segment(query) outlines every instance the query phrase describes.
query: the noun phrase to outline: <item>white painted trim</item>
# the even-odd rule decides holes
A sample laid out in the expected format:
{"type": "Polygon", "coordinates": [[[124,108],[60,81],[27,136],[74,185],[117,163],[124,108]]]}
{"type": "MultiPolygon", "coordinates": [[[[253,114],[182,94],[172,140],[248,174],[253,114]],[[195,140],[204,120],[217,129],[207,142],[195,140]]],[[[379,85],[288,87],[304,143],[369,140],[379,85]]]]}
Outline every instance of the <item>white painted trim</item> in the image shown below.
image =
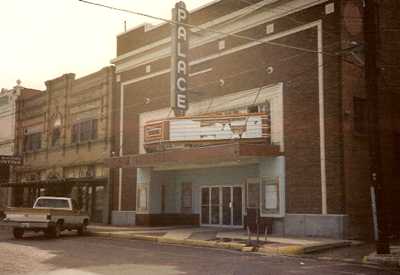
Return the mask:
{"type": "MultiPolygon", "coordinates": [[[[154,29],[163,25],[168,24],[167,22],[161,22],[157,24],[147,23],[145,22],[130,28],[126,31],[117,34],[117,37],[123,35],[140,28],[143,27],[145,32],[154,29]],[[147,27],[150,29],[146,30],[146,25],[150,25],[152,27],[147,27]]],[[[191,13],[193,13],[197,11],[212,5],[221,1],[223,0],[211,0],[213,1],[204,4],[191,10],[188,11],[191,13]]]]}
{"type": "Polygon", "coordinates": [[[251,42],[226,50],[222,52],[218,52],[202,58],[193,61],[188,64],[191,66],[196,65],[198,64],[230,54],[261,44],[261,42],[267,42],[281,38],[302,31],[306,30],[310,28],[315,27],[322,21],[320,20],[316,20],[318,21],[311,22],[301,26],[288,30],[277,33],[264,38],[257,41],[251,42]]]}
{"type": "Polygon", "coordinates": [[[217,25],[222,24],[232,19],[238,18],[250,13],[264,6],[272,4],[280,0],[264,0],[262,1],[248,6],[242,9],[233,12],[226,15],[207,22],[199,26],[198,28],[194,27],[190,30],[193,32],[199,32],[204,31],[201,29],[208,28],[212,28],[212,27],[217,25]]]}
{"type": "Polygon", "coordinates": [[[141,53],[152,49],[159,46],[170,42],[172,38],[168,37],[163,39],[162,39],[152,43],[148,44],[147,45],[134,50],[127,53],[121,55],[117,57],[112,59],[110,62],[112,63],[116,63],[120,61],[141,53]]]}
{"type": "MultiPolygon", "coordinates": [[[[124,85],[121,85],[120,100],[120,129],[119,134],[120,139],[119,150],[119,156],[122,157],[123,155],[123,144],[124,124],[124,85]]],[[[118,187],[119,185],[118,192],[118,210],[121,211],[122,207],[122,182],[123,176],[122,178],[123,169],[119,167],[119,182],[118,187]]]]}
{"type": "Polygon", "coordinates": [[[195,72],[189,74],[189,77],[197,76],[198,75],[213,71],[213,68],[211,67],[209,68],[195,72]]]}
{"type": "MultiPolygon", "coordinates": [[[[192,66],[200,64],[210,60],[234,53],[251,47],[258,45],[262,42],[266,42],[281,38],[313,27],[316,27],[321,20],[318,20],[292,29],[274,34],[269,36],[262,39],[258,42],[256,41],[241,45],[224,51],[215,53],[210,55],[190,62],[189,65],[192,66]]],[[[138,82],[143,80],[161,75],[170,72],[170,69],[166,69],[156,72],[136,78],[130,80],[122,83],[122,85],[126,85],[138,82]]]]}
{"type": "MultiPolygon", "coordinates": [[[[246,13],[250,10],[256,9],[262,6],[278,1],[279,0],[265,0],[261,2],[247,7],[237,11],[215,19],[207,22],[199,26],[199,28],[209,28],[216,25],[242,15],[246,13]]],[[[133,55],[147,50],[166,43],[170,42],[170,37],[162,39],[122,55],[111,60],[112,63],[133,55]]],[[[136,26],[124,32],[118,33],[117,37],[124,35],[130,32],[138,29],[143,27],[146,33],[146,26],[149,23],[143,23],[136,26]]],[[[210,2],[200,6],[188,12],[193,13],[197,11],[212,5],[221,1],[222,0],[214,0],[210,2]]],[[[153,25],[151,29],[155,29],[169,23],[163,22],[162,23],[153,25]]],[[[200,29],[192,28],[191,29],[192,32],[197,32],[201,31],[200,29]]]]}
{"type": "MultiPolygon", "coordinates": [[[[302,31],[310,28],[317,27],[318,51],[318,77],[319,109],[320,154],[321,178],[321,211],[323,215],[328,214],[327,207],[326,175],[325,126],[324,94],[324,76],[323,61],[322,20],[318,20],[313,22],[285,31],[264,38],[263,41],[268,41],[276,39],[302,31]]],[[[232,49],[190,62],[190,65],[198,64],[218,57],[236,52],[259,44],[259,42],[253,42],[233,48],[232,49]]],[[[123,96],[125,86],[136,82],[169,72],[169,68],[146,76],[141,77],[122,83],[121,88],[121,124],[123,124],[123,96]]],[[[123,125],[120,128],[120,156],[122,156],[123,132],[123,125]]],[[[122,184],[122,177],[119,183],[122,184]]]]}
{"type": "MultiPolygon", "coordinates": [[[[228,24],[217,31],[228,33],[237,33],[249,29],[253,27],[294,13],[307,8],[327,2],[329,0],[319,0],[315,1],[305,0],[295,0],[278,8],[274,8],[242,21],[234,24],[228,24]]],[[[170,45],[165,45],[165,48],[151,52],[146,52],[169,42],[171,37],[168,37],[163,39],[115,58],[110,61],[116,65],[116,73],[118,73],[129,70],[150,62],[166,57],[170,55],[170,45]],[[126,59],[132,59],[130,60],[124,60],[126,59]],[[135,55],[140,55],[136,57],[135,55]]],[[[190,48],[195,48],[205,44],[225,37],[226,35],[213,33],[205,37],[197,37],[190,41],[190,48]]],[[[204,24],[199,27],[204,27],[204,24]]]]}
{"type": "Polygon", "coordinates": [[[326,166],[325,131],[325,119],[324,96],[324,79],[323,60],[323,56],[322,52],[323,50],[322,23],[321,20],[317,26],[318,32],[318,84],[319,94],[319,117],[320,139],[320,154],[321,176],[321,201],[322,207],[321,211],[323,215],[328,214],[327,207],[327,202],[326,179],[326,166]]]}
{"type": "Polygon", "coordinates": [[[155,77],[160,75],[165,74],[170,72],[170,69],[166,69],[153,73],[145,75],[144,76],[133,79],[130,80],[122,83],[121,86],[121,92],[124,86],[132,84],[144,80],[155,77]]]}
{"type": "Polygon", "coordinates": [[[118,211],[121,211],[122,207],[122,170],[123,172],[122,168],[119,168],[119,183],[118,187],[119,185],[118,192],[118,211]]]}

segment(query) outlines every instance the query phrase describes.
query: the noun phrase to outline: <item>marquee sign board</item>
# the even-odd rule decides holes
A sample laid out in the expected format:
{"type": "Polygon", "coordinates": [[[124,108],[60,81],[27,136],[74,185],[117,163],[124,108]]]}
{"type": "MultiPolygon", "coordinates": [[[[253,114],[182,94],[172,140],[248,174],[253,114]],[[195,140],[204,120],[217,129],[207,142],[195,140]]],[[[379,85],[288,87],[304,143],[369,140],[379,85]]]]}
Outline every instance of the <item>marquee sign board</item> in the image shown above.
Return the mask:
{"type": "Polygon", "coordinates": [[[12,165],[17,166],[21,166],[23,162],[22,157],[18,156],[2,155],[0,155],[0,164],[12,165]]]}
{"type": "Polygon", "coordinates": [[[170,90],[171,98],[170,100],[171,106],[174,110],[176,116],[183,116],[188,108],[188,102],[187,93],[189,69],[188,59],[189,39],[189,28],[187,27],[189,14],[183,1],[177,2],[172,12],[172,20],[177,24],[172,24],[171,37],[172,44],[171,61],[171,85],[170,90]]]}

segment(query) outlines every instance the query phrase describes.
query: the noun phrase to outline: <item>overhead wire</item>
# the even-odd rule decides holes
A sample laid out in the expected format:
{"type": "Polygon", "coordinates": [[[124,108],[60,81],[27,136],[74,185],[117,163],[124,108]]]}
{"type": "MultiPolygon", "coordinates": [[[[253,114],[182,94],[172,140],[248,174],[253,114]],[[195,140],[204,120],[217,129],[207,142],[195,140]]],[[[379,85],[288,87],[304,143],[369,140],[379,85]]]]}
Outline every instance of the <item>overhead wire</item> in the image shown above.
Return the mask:
{"type": "MultiPolygon", "coordinates": [[[[245,39],[246,39],[254,41],[258,41],[263,43],[266,41],[261,41],[247,37],[243,37],[231,34],[219,32],[214,30],[211,30],[208,28],[203,30],[205,30],[221,34],[239,37],[245,39]]],[[[294,48],[300,50],[302,50],[308,53],[312,52],[313,53],[318,53],[325,54],[325,53],[317,51],[306,49],[305,50],[297,47],[293,47],[289,45],[278,45],[281,46],[289,48],[294,48]]],[[[96,3],[92,3],[88,1],[81,0],[79,1],[87,3],[95,4],[98,5],[96,3]]],[[[202,29],[197,26],[189,25],[191,27],[202,29]]],[[[170,20],[167,20],[167,22],[177,24],[177,22],[170,22],[170,20]]],[[[267,44],[277,45],[276,43],[264,43],[267,44]]],[[[139,15],[150,17],[147,15],[138,13],[140,14],[139,15]]],[[[131,106],[123,106],[124,109],[128,107],[133,107],[131,106]]],[[[160,18],[156,17],[153,18],[156,19],[161,20],[160,18]]],[[[144,105],[142,104],[135,104],[136,106],[140,105],[144,105]]],[[[243,72],[240,72],[240,74],[243,74],[243,72]]],[[[99,4],[102,6],[105,6],[103,5],[99,4]]],[[[169,118],[169,114],[170,114],[169,112],[168,116],[169,118]]],[[[168,95],[164,96],[167,97],[168,95]]],[[[117,109],[120,110],[120,108],[117,109]]],[[[107,7],[110,8],[112,7],[107,7]]]]}
{"type": "Polygon", "coordinates": [[[267,44],[269,45],[292,49],[312,53],[318,53],[330,56],[335,56],[335,54],[325,52],[316,50],[299,47],[282,43],[275,42],[269,41],[265,41],[246,36],[233,33],[228,33],[220,31],[207,27],[203,27],[190,24],[186,23],[179,22],[172,20],[159,17],[140,12],[115,7],[103,4],[85,0],[77,0],[86,4],[92,5],[119,11],[133,14],[165,22],[171,24],[176,25],[180,25],[195,29],[209,32],[226,36],[229,36],[263,44],[267,44]]]}
{"type": "MultiPolygon", "coordinates": [[[[266,63],[259,67],[254,67],[248,70],[241,71],[237,73],[230,74],[222,77],[225,79],[229,79],[245,74],[249,72],[265,69],[265,66],[269,65],[273,65],[275,66],[280,65],[292,59],[301,57],[310,54],[307,52],[303,52],[301,53],[293,54],[284,58],[278,60],[273,63],[266,63]]],[[[189,87],[188,90],[189,96],[191,95],[200,96],[200,93],[195,91],[213,84],[217,84],[219,81],[219,79],[215,79],[217,80],[210,81],[203,85],[193,87],[189,87]]],[[[164,99],[170,96],[169,94],[159,96],[151,97],[151,101],[162,98],[164,99]]],[[[0,118],[2,118],[16,115],[18,111],[15,111],[4,115],[0,114],[0,118]]],[[[123,108],[143,106],[147,104],[141,103],[134,103],[136,104],[131,104],[123,108]]],[[[23,115],[27,113],[34,107],[29,106],[29,110],[18,110],[22,113],[18,113],[23,115]]],[[[36,100],[38,97],[31,97],[23,100],[24,102],[28,102],[32,100],[36,100]]],[[[43,94],[39,94],[38,96],[44,96],[47,91],[42,91],[43,94]]],[[[48,112],[46,112],[35,115],[37,117],[43,115],[48,112]]],[[[121,108],[111,108],[115,111],[119,111],[121,108]]],[[[327,46],[330,46],[340,42],[334,42],[331,44],[327,46]]],[[[77,107],[84,105],[83,103],[74,106],[77,107]]],[[[96,98],[99,100],[101,98],[96,98]]]]}

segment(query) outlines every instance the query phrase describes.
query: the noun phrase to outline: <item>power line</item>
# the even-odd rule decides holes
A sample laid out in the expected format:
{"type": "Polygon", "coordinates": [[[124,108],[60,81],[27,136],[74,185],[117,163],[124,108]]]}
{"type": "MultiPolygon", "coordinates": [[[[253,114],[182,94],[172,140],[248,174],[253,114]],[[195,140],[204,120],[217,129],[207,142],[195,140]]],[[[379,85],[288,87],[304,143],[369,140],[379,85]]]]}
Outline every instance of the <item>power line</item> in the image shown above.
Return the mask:
{"type": "MultiPolygon", "coordinates": [[[[283,18],[289,20],[295,23],[304,24],[308,23],[308,22],[293,18],[295,17],[287,15],[283,18]]],[[[324,29],[326,33],[335,38],[337,38],[340,34],[340,30],[336,32],[335,32],[331,30],[330,31],[326,30],[327,26],[324,26],[324,29]]],[[[274,9],[287,12],[292,10],[289,9],[284,9],[281,7],[274,7],[274,9]]],[[[247,0],[237,0],[239,1],[251,5],[255,4],[247,0]]],[[[316,0],[310,3],[307,3],[307,5],[310,5],[320,3],[320,0],[316,0]]],[[[348,42],[350,41],[345,41],[348,42]]],[[[347,16],[346,17],[347,19],[347,16]]]]}
{"type": "MultiPolygon", "coordinates": [[[[270,65],[270,63],[266,63],[261,66],[252,68],[248,70],[240,71],[238,73],[234,73],[223,77],[224,79],[228,79],[236,77],[247,73],[261,70],[265,70],[265,66],[270,65]]],[[[188,95],[195,95],[200,96],[200,93],[194,91],[202,88],[207,87],[211,85],[219,83],[219,79],[216,80],[210,81],[202,85],[197,86],[193,87],[189,87],[188,91],[190,94],[188,95]]],[[[301,52],[303,53],[293,54],[287,57],[281,59],[271,64],[275,66],[283,64],[295,58],[299,58],[309,53],[305,52],[301,52]]],[[[12,116],[19,114],[25,115],[29,112],[27,110],[19,109],[20,114],[16,111],[8,114],[3,114],[5,115],[0,114],[0,118],[12,116]]],[[[170,96],[166,93],[165,95],[149,98],[152,100],[164,99],[170,96]]],[[[135,103],[123,108],[131,108],[139,106],[144,106],[144,103],[135,103]]],[[[115,108],[111,107],[112,111],[120,111],[120,108],[115,108]]],[[[334,42],[326,46],[331,46],[341,42],[334,42]]],[[[36,99],[35,97],[31,97],[26,99],[27,101],[36,99]]],[[[46,112],[38,113],[37,116],[43,116],[46,112]]],[[[84,105],[84,103],[82,103],[74,106],[74,107],[78,107],[84,105]]],[[[35,107],[29,107],[29,111],[35,107]]],[[[43,96],[43,94],[39,94],[41,95],[36,96],[43,96]]]]}
{"type": "Polygon", "coordinates": [[[276,42],[269,41],[265,41],[258,39],[252,38],[247,36],[231,33],[227,33],[223,32],[210,28],[206,27],[202,27],[186,23],[183,23],[155,16],[147,14],[126,9],[119,8],[103,4],[93,2],[85,0],[77,0],[86,4],[107,8],[113,10],[124,12],[149,18],[165,22],[171,24],[176,25],[180,25],[200,30],[222,35],[229,36],[250,41],[259,43],[291,49],[297,50],[310,53],[314,53],[323,54],[329,56],[336,56],[336,54],[332,53],[304,48],[276,42]]]}
{"type": "MultiPolygon", "coordinates": [[[[304,70],[301,72],[296,76],[291,76],[291,80],[301,77],[306,73],[312,70],[315,70],[315,64],[308,66],[312,68],[305,70],[304,70]]],[[[78,157],[70,163],[68,163],[68,166],[81,164],[79,161],[79,157],[78,157]]],[[[238,100],[242,98],[250,96],[247,94],[241,96],[231,100],[232,101],[238,100]]],[[[325,87],[325,90],[327,90],[340,87],[340,84],[334,86],[327,88],[329,87],[325,87]]],[[[100,160],[104,157],[102,156],[101,156],[95,160],[91,161],[92,162],[96,162],[100,160]]],[[[47,168],[46,167],[40,167],[39,170],[43,170],[47,168]]],[[[260,88],[257,93],[257,97],[261,90],[260,88]]],[[[257,69],[260,70],[265,68],[263,67],[261,67],[257,69]]],[[[291,86],[291,84],[290,83],[285,86],[291,86]]],[[[129,107],[131,106],[124,106],[124,108],[129,107]]],[[[326,64],[325,64],[321,66],[326,66],[326,64]]],[[[33,168],[31,169],[35,169],[37,168],[33,168]]],[[[251,93],[254,94],[254,92],[251,93]]],[[[212,106],[215,107],[217,106],[212,106]]]]}

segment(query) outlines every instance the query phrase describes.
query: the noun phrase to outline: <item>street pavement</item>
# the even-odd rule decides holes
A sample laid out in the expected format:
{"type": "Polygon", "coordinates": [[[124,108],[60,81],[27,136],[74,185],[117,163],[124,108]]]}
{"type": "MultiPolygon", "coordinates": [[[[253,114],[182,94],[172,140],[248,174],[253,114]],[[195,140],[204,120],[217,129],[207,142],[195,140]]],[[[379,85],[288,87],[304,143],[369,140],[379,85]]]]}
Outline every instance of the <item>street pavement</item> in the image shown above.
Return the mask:
{"type": "Polygon", "coordinates": [[[390,270],[385,270],[370,266],[365,266],[342,262],[326,261],[296,257],[274,256],[263,256],[255,254],[207,248],[200,248],[161,244],[152,242],[135,240],[113,239],[97,237],[77,236],[75,232],[66,233],[59,239],[46,239],[40,234],[29,234],[22,240],[13,240],[10,232],[0,231],[0,275],[18,274],[39,275],[94,275],[98,274],[127,275],[157,275],[164,274],[168,275],[189,274],[228,274],[237,275],[246,274],[250,275],[287,274],[325,274],[359,275],[366,274],[400,274],[390,270]]]}

